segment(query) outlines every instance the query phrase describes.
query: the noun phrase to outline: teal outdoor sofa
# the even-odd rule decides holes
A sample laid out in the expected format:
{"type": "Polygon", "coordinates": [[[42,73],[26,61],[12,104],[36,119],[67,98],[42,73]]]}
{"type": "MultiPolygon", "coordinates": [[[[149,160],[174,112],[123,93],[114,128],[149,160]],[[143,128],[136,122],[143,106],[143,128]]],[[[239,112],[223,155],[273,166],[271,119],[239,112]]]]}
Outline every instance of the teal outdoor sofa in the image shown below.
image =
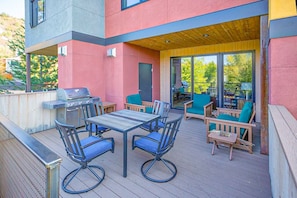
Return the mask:
{"type": "Polygon", "coordinates": [[[250,153],[252,153],[252,145],[253,147],[252,138],[253,140],[252,133],[252,127],[256,127],[252,122],[255,116],[255,105],[251,102],[245,102],[243,107],[241,110],[235,109],[221,108],[217,108],[217,118],[207,117],[205,118],[206,128],[206,135],[207,143],[209,143],[209,139],[208,136],[210,132],[215,131],[223,131],[237,134],[237,140],[234,147],[246,150],[250,153]]]}
{"type": "Polygon", "coordinates": [[[184,119],[190,118],[191,117],[200,119],[204,120],[205,117],[210,117],[212,113],[213,105],[213,103],[210,96],[206,94],[194,94],[193,96],[193,100],[192,100],[188,102],[184,103],[184,119]]]}
{"type": "Polygon", "coordinates": [[[127,109],[135,111],[145,112],[148,113],[152,113],[153,107],[154,102],[144,101],[142,100],[140,94],[131,94],[133,95],[128,95],[126,98],[126,103],[124,104],[124,108],[127,109]]]}

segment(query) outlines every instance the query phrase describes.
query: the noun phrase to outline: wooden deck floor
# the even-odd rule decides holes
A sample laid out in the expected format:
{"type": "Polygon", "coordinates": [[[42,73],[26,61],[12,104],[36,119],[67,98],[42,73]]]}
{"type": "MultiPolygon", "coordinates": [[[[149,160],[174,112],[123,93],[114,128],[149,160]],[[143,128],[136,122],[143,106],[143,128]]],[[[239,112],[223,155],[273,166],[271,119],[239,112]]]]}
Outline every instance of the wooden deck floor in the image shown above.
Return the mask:
{"type": "MultiPolygon", "coordinates": [[[[165,158],[174,162],[178,170],[177,176],[171,181],[167,183],[155,183],[144,179],[140,171],[141,164],[152,156],[138,149],[132,151],[131,146],[132,135],[136,134],[147,133],[141,129],[137,129],[128,133],[128,174],[127,178],[122,177],[122,134],[114,131],[107,132],[104,136],[109,137],[114,137],[115,143],[115,153],[109,152],[93,160],[90,164],[98,164],[104,168],[106,175],[104,181],[96,188],[89,192],[78,195],[71,195],[66,193],[60,188],[60,197],[130,197],[146,197],[150,198],[155,197],[239,197],[262,197],[260,198],[272,197],[268,167],[268,156],[259,153],[259,131],[255,131],[254,136],[254,141],[255,145],[253,154],[236,149],[233,150],[233,160],[229,162],[229,149],[221,146],[212,157],[211,152],[212,144],[206,144],[205,125],[201,120],[194,119],[183,120],[174,146],[170,152],[165,155],[165,158]]],[[[63,158],[60,174],[62,178],[69,172],[78,166],[67,157],[61,140],[56,129],[49,130],[35,134],[33,136],[40,141],[63,158]]],[[[77,185],[88,185],[88,179],[82,179],[81,183],[77,183],[77,185]]],[[[176,113],[170,113],[170,119],[179,115],[176,113]]]]}

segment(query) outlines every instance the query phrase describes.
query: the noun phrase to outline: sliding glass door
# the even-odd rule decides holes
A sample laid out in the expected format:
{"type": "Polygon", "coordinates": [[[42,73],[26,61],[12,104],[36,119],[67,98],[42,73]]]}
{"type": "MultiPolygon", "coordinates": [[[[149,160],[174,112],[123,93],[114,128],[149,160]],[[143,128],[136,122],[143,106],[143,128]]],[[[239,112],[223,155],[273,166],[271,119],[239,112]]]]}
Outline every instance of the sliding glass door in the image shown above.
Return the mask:
{"type": "Polygon", "coordinates": [[[224,90],[223,106],[229,108],[240,109],[246,100],[253,100],[253,52],[244,52],[246,53],[241,53],[223,54],[223,70],[224,80],[223,84],[224,90]]]}
{"type": "Polygon", "coordinates": [[[172,106],[173,108],[182,109],[184,103],[192,99],[192,93],[205,93],[210,94],[216,101],[217,93],[217,58],[216,54],[211,56],[202,56],[190,57],[174,58],[172,59],[171,70],[172,106]]]}
{"type": "Polygon", "coordinates": [[[182,57],[171,58],[171,98],[172,108],[183,109],[183,104],[188,101],[191,100],[194,93],[200,94],[202,93],[210,95],[212,100],[214,103],[214,107],[241,108],[245,100],[254,100],[254,83],[253,85],[254,57],[253,52],[241,52],[239,53],[230,53],[210,55],[182,57]]]}

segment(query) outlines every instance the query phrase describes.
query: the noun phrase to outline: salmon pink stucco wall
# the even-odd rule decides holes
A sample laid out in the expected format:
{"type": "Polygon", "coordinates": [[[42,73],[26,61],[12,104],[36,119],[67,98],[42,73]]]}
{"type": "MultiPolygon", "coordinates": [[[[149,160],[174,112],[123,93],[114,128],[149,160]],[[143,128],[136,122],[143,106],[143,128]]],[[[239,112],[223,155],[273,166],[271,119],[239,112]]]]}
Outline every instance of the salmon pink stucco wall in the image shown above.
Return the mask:
{"type": "Polygon", "coordinates": [[[269,49],[269,58],[270,56],[269,65],[269,90],[270,88],[269,102],[270,104],[279,105],[283,105],[291,112],[293,116],[297,119],[297,44],[297,36],[292,37],[280,38],[275,39],[271,39],[269,49]]]}
{"type": "Polygon", "coordinates": [[[59,55],[58,58],[59,69],[58,70],[58,78],[59,88],[85,87],[88,87],[92,95],[98,96],[103,100],[105,100],[105,79],[103,59],[103,54],[106,55],[105,47],[103,46],[73,40],[68,42],[60,43],[59,47],[63,46],[67,46],[67,55],[63,56],[59,55]]]}
{"type": "Polygon", "coordinates": [[[159,51],[156,51],[132,45],[128,44],[120,43],[121,44],[111,45],[106,47],[106,50],[112,48],[116,48],[116,57],[105,57],[105,64],[106,90],[106,100],[114,102],[117,104],[117,109],[123,109],[126,101],[126,96],[132,94],[138,93],[139,87],[138,71],[138,67],[139,63],[145,63],[152,64],[153,70],[152,77],[153,89],[152,96],[152,100],[156,99],[160,99],[160,55],[159,51]]]}
{"type": "Polygon", "coordinates": [[[121,1],[112,1],[105,1],[105,28],[106,38],[110,37],[151,27],[152,27],[168,23],[181,20],[188,18],[218,11],[250,3],[258,1],[256,0],[223,0],[219,1],[211,0],[207,1],[203,0],[151,0],[121,11],[121,1]]]}
{"type": "Polygon", "coordinates": [[[156,99],[160,99],[160,52],[158,51],[152,50],[129,44],[124,44],[123,47],[124,51],[123,55],[124,65],[124,79],[123,79],[125,83],[124,86],[124,94],[125,98],[128,95],[138,93],[139,87],[139,68],[138,70],[139,63],[152,64],[152,88],[153,86],[152,93],[152,102],[156,99]]]}

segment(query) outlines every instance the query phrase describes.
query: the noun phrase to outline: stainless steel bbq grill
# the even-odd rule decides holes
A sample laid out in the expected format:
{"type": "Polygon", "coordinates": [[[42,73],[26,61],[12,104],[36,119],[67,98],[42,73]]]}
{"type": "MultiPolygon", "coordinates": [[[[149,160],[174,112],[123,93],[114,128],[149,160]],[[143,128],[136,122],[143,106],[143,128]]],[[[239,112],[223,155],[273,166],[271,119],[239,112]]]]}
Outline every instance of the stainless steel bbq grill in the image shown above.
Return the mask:
{"type": "Polygon", "coordinates": [[[57,120],[63,123],[71,124],[77,127],[80,127],[84,125],[83,116],[81,112],[81,108],[80,108],[82,105],[100,101],[100,97],[91,96],[90,92],[89,92],[88,88],[82,87],[78,87],[80,88],[71,88],[63,89],[61,88],[57,89],[57,100],[53,101],[51,101],[43,102],[43,108],[48,109],[57,109],[57,120]]]}

